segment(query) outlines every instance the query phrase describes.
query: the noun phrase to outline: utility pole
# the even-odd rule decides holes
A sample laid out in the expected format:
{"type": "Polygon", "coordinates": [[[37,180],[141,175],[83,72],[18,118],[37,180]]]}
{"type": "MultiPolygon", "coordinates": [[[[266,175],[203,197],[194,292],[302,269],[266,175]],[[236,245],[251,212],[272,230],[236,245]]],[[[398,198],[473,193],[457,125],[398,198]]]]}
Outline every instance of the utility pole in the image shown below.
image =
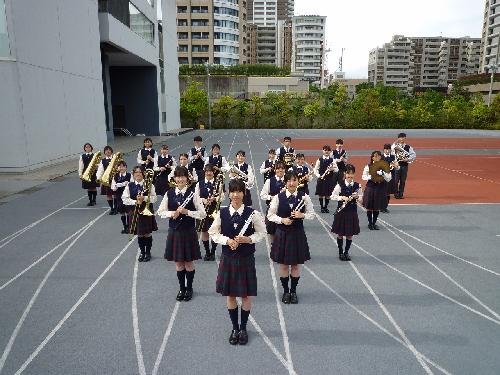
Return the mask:
{"type": "Polygon", "coordinates": [[[209,68],[210,66],[208,62],[206,62],[205,65],[207,76],[207,89],[208,109],[208,116],[209,128],[211,131],[211,112],[210,93],[210,73],[209,68]]]}

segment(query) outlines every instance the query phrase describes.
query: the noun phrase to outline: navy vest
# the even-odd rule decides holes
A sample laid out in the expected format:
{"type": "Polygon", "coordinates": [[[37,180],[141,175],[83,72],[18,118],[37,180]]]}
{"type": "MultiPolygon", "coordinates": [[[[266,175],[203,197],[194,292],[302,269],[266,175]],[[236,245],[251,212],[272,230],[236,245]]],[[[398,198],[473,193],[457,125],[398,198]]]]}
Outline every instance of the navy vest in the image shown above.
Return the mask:
{"type": "Polygon", "coordinates": [[[386,156],[385,153],[382,157],[382,160],[384,160],[389,163],[393,162],[395,160],[395,156],[394,155],[390,155],[386,156]]]}
{"type": "MultiPolygon", "coordinates": [[[[409,155],[410,147],[410,146],[406,144],[405,145],[403,148],[406,152],[408,152],[409,155]]],[[[402,166],[408,166],[408,162],[399,162],[399,165],[402,166]]]]}
{"type": "MultiPolygon", "coordinates": [[[[202,147],[200,151],[201,151],[201,157],[197,159],[192,159],[191,166],[192,164],[193,169],[198,170],[203,170],[204,166],[204,162],[203,158],[205,155],[205,148],[202,147]]],[[[193,155],[193,156],[197,154],[196,148],[193,147],[191,150],[191,155],[193,155]]]]}
{"type": "MultiPolygon", "coordinates": [[[[268,171],[264,173],[264,182],[268,179],[275,175],[275,172],[273,171],[268,171]]],[[[266,160],[264,164],[264,168],[267,168],[265,169],[272,167],[274,163],[270,159],[266,160]]]]}
{"type": "Polygon", "coordinates": [[[112,158],[108,159],[106,157],[102,159],[101,158],[101,162],[103,166],[103,168],[105,171],[108,166],[111,160],[111,159],[112,158]]]}
{"type": "MultiPolygon", "coordinates": [[[[345,149],[341,149],[339,153],[339,151],[335,149],[333,152],[333,158],[336,159],[340,159],[340,157],[344,156],[345,158],[346,154],[346,150],[345,149]]],[[[337,162],[338,169],[344,171],[346,166],[344,161],[337,162]]]]}
{"type": "MultiPolygon", "coordinates": [[[[154,158],[155,154],[155,149],[147,150],[143,148],[142,150],[141,148],[141,157],[142,161],[146,161],[147,160],[147,156],[149,155],[154,158]]],[[[152,169],[154,167],[154,163],[155,162],[151,161],[145,164],[144,163],[144,168],[148,169],[152,169]]]]}
{"type": "MultiPolygon", "coordinates": [[[[342,181],[339,185],[341,188],[340,196],[347,196],[347,197],[351,196],[354,192],[358,190],[360,186],[358,182],[353,182],[353,186],[349,187],[345,186],[345,181],[342,181]]],[[[349,202],[347,206],[342,210],[344,211],[357,211],[357,207],[356,200],[352,200],[354,201],[349,202]]],[[[343,205],[343,201],[339,201],[338,204],[338,208],[339,208],[343,205]]]]}
{"type": "MultiPolygon", "coordinates": [[[[279,150],[279,160],[282,161],[284,160],[284,156],[286,152],[284,147],[280,147],[279,150]]],[[[289,147],[288,153],[294,153],[294,149],[291,147],[289,147]]]]}
{"type": "Polygon", "coordinates": [[[92,153],[87,155],[85,152],[83,155],[82,153],[82,159],[84,166],[84,171],[86,170],[90,162],[91,161],[94,154],[92,153]]]}
{"type": "Polygon", "coordinates": [[[236,166],[236,167],[240,169],[240,171],[245,172],[243,173],[248,174],[248,165],[247,163],[243,163],[240,167],[237,163],[236,166]]]}
{"type": "Polygon", "coordinates": [[[271,196],[275,196],[275,195],[279,194],[285,185],[283,179],[280,181],[277,180],[276,176],[274,176],[270,178],[270,187],[269,191],[271,196]]]}
{"type": "MultiPolygon", "coordinates": [[[[169,228],[180,230],[191,230],[195,228],[195,219],[186,215],[179,215],[178,219],[169,218],[169,228]]],[[[193,188],[188,188],[185,193],[182,197],[177,197],[176,190],[175,188],[168,190],[166,194],[168,198],[168,211],[175,211],[184,201],[194,190],[193,188]]],[[[188,211],[195,211],[196,209],[192,198],[185,207],[188,211]]]]}
{"type": "Polygon", "coordinates": [[[222,166],[222,156],[220,155],[217,156],[217,160],[214,159],[216,159],[214,155],[210,155],[208,159],[208,162],[213,165],[219,167],[217,168],[221,168],[222,166]]]}
{"type": "MultiPolygon", "coordinates": [[[[305,195],[305,192],[298,191],[295,201],[289,200],[286,195],[286,191],[278,194],[278,205],[277,216],[284,218],[289,218],[291,215],[292,209],[296,207],[300,201],[305,195]]],[[[277,224],[281,229],[287,231],[293,229],[303,229],[303,219],[294,219],[292,225],[288,226],[281,224],[277,224]]],[[[305,206],[299,212],[305,212],[305,206]]],[[[291,199],[294,196],[290,196],[291,199]]]]}
{"type": "Polygon", "coordinates": [[[158,155],[158,167],[165,167],[167,168],[165,171],[157,173],[159,174],[157,175],[161,175],[166,177],[171,172],[171,168],[173,163],[173,159],[171,155],[167,155],[167,157],[164,157],[160,155],[159,157],[158,155]]]}
{"type": "MultiPolygon", "coordinates": [[[[229,207],[223,207],[220,209],[221,229],[221,234],[231,239],[238,235],[244,224],[254,210],[250,206],[245,206],[242,214],[238,220],[236,228],[234,227],[234,223],[231,216],[229,207]]],[[[252,255],[255,251],[255,244],[240,244],[234,252],[228,245],[222,245],[222,251],[225,255],[235,257],[244,257],[252,255]]],[[[255,233],[252,222],[250,224],[244,234],[244,236],[250,236],[255,233]]]]}
{"type": "Polygon", "coordinates": [[[329,157],[328,159],[324,159],[322,156],[319,160],[320,161],[319,172],[320,176],[322,176],[325,172],[330,164],[333,162],[333,158],[329,157]]]}
{"type": "Polygon", "coordinates": [[[212,183],[211,182],[211,186],[206,183],[205,178],[198,183],[199,187],[200,197],[205,199],[214,194],[214,191],[216,183],[214,179],[212,183]]]}
{"type": "Polygon", "coordinates": [[[138,193],[144,190],[144,186],[143,185],[139,185],[135,183],[131,183],[127,186],[129,187],[130,197],[131,199],[136,200],[138,193]]]}
{"type": "MultiPolygon", "coordinates": [[[[114,177],[115,184],[116,183],[122,183],[126,181],[130,181],[131,178],[131,174],[127,172],[124,177],[119,175],[121,174],[117,173],[114,177]]],[[[122,195],[125,188],[125,187],[126,186],[117,188],[116,193],[117,196],[121,198],[121,194],[122,195]]]]}

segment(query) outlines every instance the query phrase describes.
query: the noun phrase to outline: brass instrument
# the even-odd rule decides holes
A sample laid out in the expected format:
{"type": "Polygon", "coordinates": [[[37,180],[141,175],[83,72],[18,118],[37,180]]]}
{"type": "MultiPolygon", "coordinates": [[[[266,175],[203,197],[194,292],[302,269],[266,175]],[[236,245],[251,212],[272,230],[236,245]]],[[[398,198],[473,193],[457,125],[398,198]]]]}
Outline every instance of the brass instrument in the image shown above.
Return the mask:
{"type": "Polygon", "coordinates": [[[215,206],[212,201],[212,203],[205,203],[206,216],[207,215],[204,219],[200,220],[197,230],[199,233],[204,226],[205,220],[209,217],[214,220],[216,216],[220,209],[220,206],[222,202],[223,189],[224,185],[224,173],[222,172],[217,175],[215,179],[215,184],[214,193],[209,196],[217,199],[215,206]]]}
{"type": "Polygon", "coordinates": [[[308,181],[310,176],[313,175],[314,171],[312,170],[311,169],[308,173],[303,176],[299,178],[298,183],[297,189],[302,188],[303,188],[308,181]]]}
{"type": "Polygon", "coordinates": [[[95,173],[102,158],[102,154],[101,151],[97,151],[93,156],[89,164],[82,175],[81,180],[85,181],[86,182],[91,182],[92,177],[95,173]]]}
{"type": "Polygon", "coordinates": [[[289,168],[293,166],[295,159],[295,154],[290,152],[286,152],[283,157],[283,161],[286,167],[289,168]]]}
{"type": "Polygon", "coordinates": [[[386,173],[390,173],[390,167],[388,162],[384,160],[379,160],[379,161],[372,163],[369,167],[369,172],[371,176],[371,181],[375,182],[376,183],[381,183],[385,180],[383,176],[377,174],[378,171],[381,170],[386,173]]]}
{"type": "MultiPolygon", "coordinates": [[[[193,175],[188,171],[188,178],[187,185],[186,183],[187,188],[191,187],[195,182],[193,179],[193,175]]],[[[175,177],[172,177],[169,181],[168,183],[170,188],[175,188],[177,187],[177,183],[175,181],[175,177]]],[[[188,168],[186,167],[185,167],[186,169],[188,168]]]]}
{"type": "Polygon", "coordinates": [[[139,215],[150,216],[154,215],[149,208],[150,204],[152,187],[153,183],[154,171],[151,169],[146,169],[144,173],[145,177],[143,183],[144,189],[137,195],[144,195],[144,192],[147,192],[147,196],[146,203],[144,209],[140,209],[141,204],[136,201],[135,208],[131,220],[129,234],[129,241],[131,241],[135,235],[134,233],[136,229],[139,215]]]}
{"type": "Polygon", "coordinates": [[[241,179],[245,182],[249,181],[248,180],[248,175],[239,169],[237,165],[236,165],[233,160],[230,170],[230,174],[231,173],[235,175],[235,178],[241,179]]]}
{"type": "Polygon", "coordinates": [[[397,160],[395,160],[391,162],[390,165],[390,170],[392,171],[393,169],[397,169],[399,166],[399,161],[397,160]]]}
{"type": "Polygon", "coordinates": [[[120,152],[116,152],[118,153],[114,154],[108,165],[101,178],[98,182],[105,186],[110,187],[113,179],[116,174],[118,171],[118,165],[122,160],[123,162],[123,154],[120,152]]]}
{"type": "Polygon", "coordinates": [[[397,162],[399,162],[405,159],[409,159],[410,158],[410,154],[402,147],[398,144],[395,144],[394,149],[395,158],[397,162]]]}

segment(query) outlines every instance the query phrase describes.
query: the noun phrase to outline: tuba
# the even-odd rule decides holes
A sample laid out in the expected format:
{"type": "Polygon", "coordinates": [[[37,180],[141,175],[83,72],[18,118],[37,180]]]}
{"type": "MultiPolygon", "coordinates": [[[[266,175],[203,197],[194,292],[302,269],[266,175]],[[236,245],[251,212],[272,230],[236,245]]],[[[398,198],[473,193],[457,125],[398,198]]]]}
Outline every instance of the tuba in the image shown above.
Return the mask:
{"type": "Polygon", "coordinates": [[[123,154],[120,152],[116,152],[118,153],[114,154],[108,166],[104,172],[100,180],[100,183],[105,186],[110,187],[112,181],[114,177],[118,171],[118,165],[122,160],[123,162],[123,154]]]}
{"type": "Polygon", "coordinates": [[[102,157],[101,151],[97,151],[93,156],[89,164],[85,170],[81,178],[81,180],[85,181],[86,182],[91,182],[92,176],[96,173],[97,169],[102,157]]]}
{"type": "Polygon", "coordinates": [[[398,144],[397,143],[394,147],[394,150],[395,158],[398,163],[403,160],[406,159],[408,159],[410,156],[409,152],[408,152],[402,147],[398,144]]]}
{"type": "Polygon", "coordinates": [[[384,160],[379,160],[379,161],[372,163],[369,167],[369,173],[371,176],[371,181],[375,182],[376,183],[381,183],[385,181],[384,177],[377,174],[377,173],[380,169],[386,173],[390,173],[390,166],[388,162],[384,160]]]}

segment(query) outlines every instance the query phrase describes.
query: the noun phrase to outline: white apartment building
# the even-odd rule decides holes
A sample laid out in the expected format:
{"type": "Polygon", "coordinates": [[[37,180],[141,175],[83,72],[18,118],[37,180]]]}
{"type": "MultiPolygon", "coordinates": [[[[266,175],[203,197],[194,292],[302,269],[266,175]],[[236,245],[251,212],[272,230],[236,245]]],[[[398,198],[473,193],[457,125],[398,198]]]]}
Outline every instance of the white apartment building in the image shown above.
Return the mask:
{"type": "Polygon", "coordinates": [[[281,20],[288,20],[292,18],[294,14],[294,0],[247,0],[247,7],[248,23],[254,24],[260,26],[272,26],[281,20]]]}
{"type": "Polygon", "coordinates": [[[479,61],[480,39],[478,38],[474,39],[466,37],[467,38],[450,38],[441,42],[439,57],[439,66],[438,87],[447,87],[459,78],[471,74],[477,73],[479,66],[479,61]]]}
{"type": "Polygon", "coordinates": [[[292,22],[292,72],[303,73],[304,79],[308,80],[313,83],[320,85],[323,80],[324,62],[325,34],[326,17],[315,15],[305,15],[301,16],[294,16],[292,22]]]}
{"type": "Polygon", "coordinates": [[[480,52],[480,62],[479,73],[489,72],[489,66],[496,63],[500,63],[500,61],[496,61],[498,49],[500,38],[500,0],[486,0],[485,3],[483,23],[480,52]]]}

